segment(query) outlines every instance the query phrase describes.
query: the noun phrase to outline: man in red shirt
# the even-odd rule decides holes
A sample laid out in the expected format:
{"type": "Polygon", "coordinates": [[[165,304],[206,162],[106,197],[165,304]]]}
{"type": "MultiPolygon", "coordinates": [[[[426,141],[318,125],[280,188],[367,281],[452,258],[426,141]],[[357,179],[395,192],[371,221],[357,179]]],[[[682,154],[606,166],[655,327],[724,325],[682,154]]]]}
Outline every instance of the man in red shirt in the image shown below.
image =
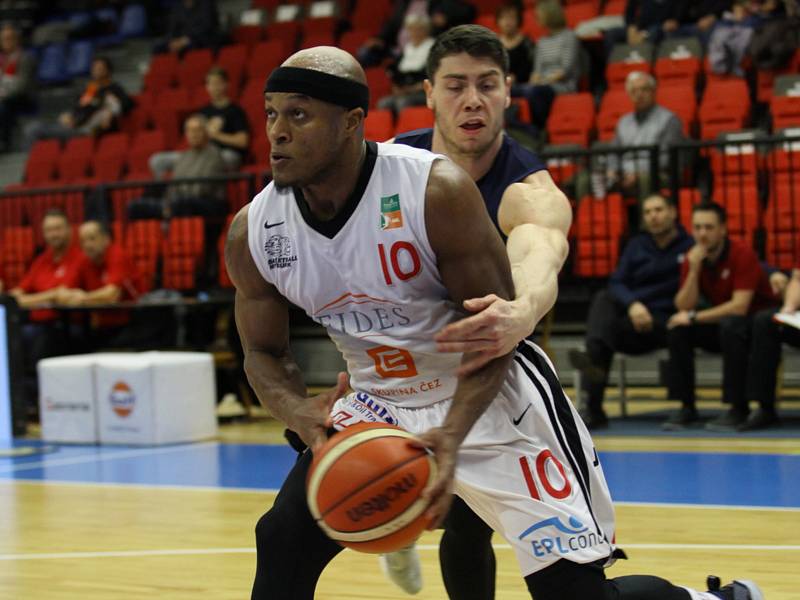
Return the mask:
{"type": "Polygon", "coordinates": [[[800,329],[795,326],[781,324],[774,319],[776,313],[795,316],[800,308],[800,263],[793,271],[780,309],[771,308],[760,311],[754,318],[752,348],[747,379],[751,384],[750,391],[755,395],[751,398],[759,403],[759,407],[739,428],[740,432],[767,428],[779,424],[776,408],[776,383],[778,366],[781,360],[783,342],[800,349],[800,329]]]}
{"type": "MultiPolygon", "coordinates": [[[[113,243],[108,229],[102,222],[91,220],[81,224],[79,231],[79,241],[84,256],[74,277],[67,288],[59,290],[55,300],[60,304],[79,306],[88,306],[114,303],[135,299],[139,296],[140,282],[134,265],[123,248],[118,244],[113,243]]],[[[103,310],[92,313],[91,320],[94,331],[106,340],[115,333],[129,323],[129,312],[124,310],[103,310]]]]}
{"type": "Polygon", "coordinates": [[[670,354],[671,388],[682,402],[681,410],[664,424],[664,429],[678,429],[699,421],[695,405],[695,379],[694,348],[698,346],[706,350],[723,353],[723,402],[730,405],[730,409],[720,417],[706,424],[706,428],[713,430],[734,430],[746,421],[749,412],[746,394],[746,381],[752,321],[752,316],[756,311],[777,304],[767,275],[762,268],[754,251],[746,244],[727,238],[726,211],[722,206],[712,202],[695,206],[692,215],[693,236],[696,243],[688,252],[681,271],[681,286],[675,297],[675,305],[678,310],[668,321],[668,346],[670,354]]]}
{"type": "MultiPolygon", "coordinates": [[[[28,272],[19,284],[9,292],[23,309],[55,302],[58,291],[74,279],[83,256],[79,246],[72,242],[71,228],[65,213],[59,209],[50,209],[45,214],[42,224],[46,250],[35,258],[28,272]]],[[[66,333],[56,311],[48,309],[35,309],[28,312],[28,322],[22,327],[26,380],[26,394],[29,402],[34,408],[37,404],[36,365],[40,359],[66,353],[66,333]]]]}

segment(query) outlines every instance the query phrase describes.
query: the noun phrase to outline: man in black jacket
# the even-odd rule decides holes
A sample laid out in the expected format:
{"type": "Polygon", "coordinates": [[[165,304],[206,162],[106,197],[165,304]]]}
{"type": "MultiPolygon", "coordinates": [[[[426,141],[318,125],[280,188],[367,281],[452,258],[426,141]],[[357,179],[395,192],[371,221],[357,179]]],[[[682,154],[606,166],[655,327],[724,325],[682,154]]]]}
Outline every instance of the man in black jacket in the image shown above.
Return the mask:
{"type": "Polygon", "coordinates": [[[666,346],[666,321],[674,311],[673,298],[679,287],[680,263],[685,253],[693,243],[692,239],[676,221],[677,211],[672,201],[658,194],[644,199],[642,206],[645,232],[630,240],[609,283],[609,287],[595,296],[590,307],[587,323],[586,352],[574,350],[569,353],[570,362],[583,373],[581,396],[587,401],[582,410],[582,417],[589,428],[606,427],[608,422],[602,404],[610,366],[615,352],[641,354],[666,346]]]}
{"type": "Polygon", "coordinates": [[[109,59],[102,57],[95,57],[91,64],[90,79],[83,91],[71,109],[60,114],[57,122],[34,122],[27,128],[26,137],[31,144],[37,140],[48,138],[58,138],[63,140],[78,136],[93,135],[97,136],[115,129],[118,123],[118,119],[132,108],[133,102],[122,87],[112,79],[113,65],[109,59]]]}

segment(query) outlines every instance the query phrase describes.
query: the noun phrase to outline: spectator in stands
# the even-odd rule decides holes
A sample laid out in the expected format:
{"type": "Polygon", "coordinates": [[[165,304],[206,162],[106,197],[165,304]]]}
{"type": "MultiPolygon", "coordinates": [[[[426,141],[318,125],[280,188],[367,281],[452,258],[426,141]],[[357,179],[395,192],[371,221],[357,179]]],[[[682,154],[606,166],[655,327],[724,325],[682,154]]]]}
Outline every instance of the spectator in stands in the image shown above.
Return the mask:
{"type": "Polygon", "coordinates": [[[586,352],[571,350],[568,357],[573,366],[582,372],[581,411],[583,419],[589,428],[606,427],[608,422],[602,407],[604,393],[614,353],[643,354],[666,346],[667,331],[666,322],[674,310],[673,300],[679,286],[680,276],[680,264],[693,241],[677,220],[677,212],[673,201],[660,195],[651,195],[642,202],[644,231],[629,241],[609,282],[608,288],[596,294],[592,301],[589,311],[585,344],[586,352]]]}
{"type": "MultiPolygon", "coordinates": [[[[155,218],[192,215],[207,216],[217,216],[225,214],[227,207],[224,195],[224,185],[205,181],[204,182],[170,183],[166,197],[167,202],[145,198],[134,201],[129,209],[131,218],[155,218]]],[[[177,153],[177,157],[172,166],[172,180],[199,179],[224,175],[227,169],[219,148],[210,142],[208,131],[208,120],[203,114],[195,113],[187,118],[184,124],[184,134],[188,146],[187,150],[177,153]]],[[[158,160],[158,154],[151,156],[151,168],[160,178],[165,176],[166,172],[157,170],[154,161],[158,160]]]]}
{"type": "Polygon", "coordinates": [[[51,209],[46,212],[42,222],[42,227],[46,250],[35,258],[28,272],[19,284],[9,292],[23,309],[28,309],[28,323],[23,325],[22,340],[25,363],[26,394],[30,404],[35,408],[37,404],[36,367],[39,360],[67,352],[68,333],[55,310],[36,307],[53,303],[60,288],[73,281],[82,260],[82,253],[79,246],[72,241],[71,228],[65,213],[59,209],[51,209]]]}
{"type": "Polygon", "coordinates": [[[557,0],[547,0],[538,3],[536,7],[537,16],[540,24],[548,30],[548,34],[537,41],[533,72],[530,78],[530,85],[526,87],[524,93],[530,104],[533,123],[541,130],[545,128],[548,115],[555,95],[563,93],[571,93],[577,90],[580,73],[579,62],[579,42],[573,31],[567,28],[563,9],[557,0]]]}
{"type": "Polygon", "coordinates": [[[684,14],[687,0],[627,0],[624,17],[626,27],[609,29],[604,32],[604,38],[607,54],[610,54],[614,44],[625,43],[634,45],[646,42],[657,44],[665,35],[669,35],[677,31],[680,25],[680,19],[684,14]]]}
{"type": "Polygon", "coordinates": [[[678,36],[690,36],[697,37],[705,48],[706,47],[714,27],[725,11],[730,10],[733,0],[701,0],[697,2],[687,3],[680,18],[681,25],[675,33],[678,36]]]}
{"type": "MultiPolygon", "coordinates": [[[[622,116],[617,124],[612,145],[617,148],[636,146],[658,145],[661,149],[658,162],[659,178],[665,180],[669,161],[668,147],[683,140],[682,126],[678,116],[655,102],[656,81],[650,74],[636,70],[628,75],[625,86],[634,106],[634,111],[622,116]]],[[[640,197],[649,194],[651,190],[661,188],[663,181],[652,181],[650,151],[622,153],[621,160],[619,154],[609,154],[606,174],[608,187],[618,184],[625,195],[640,197]]]]}
{"type": "Polygon", "coordinates": [[[398,49],[403,48],[407,42],[410,34],[405,27],[406,18],[412,15],[420,15],[427,14],[431,20],[433,37],[445,30],[457,25],[471,23],[475,17],[475,8],[470,4],[461,0],[399,0],[393,3],[394,8],[391,15],[384,23],[378,35],[367,40],[357,53],[358,60],[365,67],[379,65],[384,59],[399,55],[398,49]]]}
{"type": "Polygon", "coordinates": [[[30,94],[34,75],[35,63],[34,57],[22,49],[20,37],[20,32],[9,23],[0,27],[0,152],[8,150],[11,144],[11,139],[18,114],[31,104],[30,94]]]}
{"type": "Polygon", "coordinates": [[[39,139],[50,138],[66,139],[83,135],[98,135],[115,129],[119,118],[132,108],[133,102],[122,87],[112,79],[113,66],[110,60],[104,57],[94,57],[91,67],[91,77],[80,97],[71,110],[62,113],[56,123],[35,122],[28,128],[27,137],[31,144],[39,139]]]}
{"type": "MultiPolygon", "coordinates": [[[[113,243],[110,232],[106,225],[98,221],[92,220],[83,223],[79,229],[79,240],[84,256],[72,280],[68,282],[67,286],[58,290],[55,297],[56,303],[73,306],[89,306],[103,304],[114,304],[121,301],[135,300],[138,296],[141,285],[135,266],[121,245],[113,243]]],[[[129,312],[124,310],[105,310],[91,313],[92,339],[88,345],[90,350],[95,350],[97,345],[114,345],[112,339],[120,334],[129,321],[129,312]]]]}
{"type": "MultiPolygon", "coordinates": [[[[242,163],[249,145],[250,133],[247,117],[243,109],[228,97],[229,78],[225,70],[214,66],[206,76],[206,86],[211,102],[197,112],[207,118],[207,135],[213,146],[217,148],[228,170],[236,171],[242,163]]],[[[177,151],[167,151],[154,154],[149,161],[150,169],[157,178],[162,179],[166,173],[173,170],[183,152],[177,151]]]]}
{"type": "Polygon", "coordinates": [[[709,65],[712,72],[722,75],[745,76],[742,64],[756,28],[763,20],[758,10],[749,0],[734,0],[731,10],[723,13],[722,17],[716,24],[710,35],[707,52],[709,65]]]}
{"type": "Polygon", "coordinates": [[[790,281],[786,289],[781,308],[777,310],[772,308],[759,311],[754,318],[750,359],[748,370],[748,390],[760,407],[748,416],[747,420],[738,426],[738,430],[745,431],[764,429],[779,424],[776,408],[776,392],[777,370],[781,360],[783,342],[800,349],[800,319],[795,325],[781,324],[775,320],[776,312],[786,316],[795,315],[800,308],[800,265],[793,270],[790,281]]]}
{"type": "Polygon", "coordinates": [[[681,266],[681,286],[675,297],[676,313],[669,318],[667,336],[670,359],[670,386],[683,407],[663,425],[668,429],[679,429],[698,422],[698,415],[695,405],[695,379],[694,348],[698,346],[706,350],[722,353],[723,366],[722,399],[731,409],[705,426],[712,430],[733,430],[745,423],[749,412],[746,391],[747,366],[753,313],[777,303],[765,272],[762,268],[754,251],[744,243],[730,239],[727,234],[725,208],[712,202],[693,207],[692,224],[694,243],[681,266]]]}
{"type": "Polygon", "coordinates": [[[523,16],[520,6],[513,3],[500,5],[495,14],[497,26],[499,30],[498,36],[507,52],[509,57],[509,76],[512,82],[512,96],[516,96],[515,87],[519,84],[525,84],[529,81],[533,67],[535,47],[532,41],[521,30],[523,16]]]}
{"type": "Polygon", "coordinates": [[[181,55],[188,50],[196,48],[215,47],[219,40],[219,24],[216,3],[212,0],[180,0],[173,5],[168,22],[167,39],[156,46],[156,52],[169,52],[181,55]]]}
{"type": "Polygon", "coordinates": [[[408,32],[408,41],[403,48],[402,56],[389,70],[393,86],[392,95],[381,98],[378,102],[378,107],[382,109],[390,109],[396,114],[400,113],[405,107],[425,105],[426,97],[423,87],[423,82],[426,76],[426,68],[428,56],[435,39],[430,34],[430,21],[426,14],[411,14],[406,17],[405,28],[408,32]]]}

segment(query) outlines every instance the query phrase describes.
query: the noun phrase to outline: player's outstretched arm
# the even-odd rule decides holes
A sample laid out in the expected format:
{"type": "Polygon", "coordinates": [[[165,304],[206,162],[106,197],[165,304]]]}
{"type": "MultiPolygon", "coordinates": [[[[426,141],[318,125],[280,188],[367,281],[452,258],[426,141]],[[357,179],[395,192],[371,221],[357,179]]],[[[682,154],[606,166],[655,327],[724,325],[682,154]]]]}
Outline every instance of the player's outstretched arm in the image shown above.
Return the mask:
{"type": "MultiPolygon", "coordinates": [[[[478,189],[466,173],[449,161],[442,160],[434,163],[428,183],[425,215],[428,238],[436,256],[439,272],[452,300],[459,306],[468,298],[494,294],[503,299],[513,298],[513,284],[507,256],[501,240],[487,214],[478,189]]],[[[439,468],[437,478],[424,492],[431,502],[428,514],[435,526],[445,515],[450,504],[457,449],[477,419],[496,396],[504,380],[512,357],[508,354],[487,361],[481,368],[460,377],[451,407],[441,427],[429,431],[421,436],[425,445],[434,451],[439,468]]],[[[474,356],[465,355],[464,362],[469,362],[474,356]]]]}
{"type": "Polygon", "coordinates": [[[546,171],[542,170],[527,177],[524,181],[510,185],[503,195],[498,214],[499,224],[508,237],[507,248],[516,294],[514,300],[505,300],[494,294],[468,298],[464,304],[466,309],[477,314],[445,327],[436,337],[438,350],[448,352],[478,352],[475,358],[462,366],[462,371],[467,372],[480,367],[493,358],[509,352],[524,338],[532,333],[536,325],[555,303],[558,290],[558,274],[568,254],[567,235],[572,218],[569,202],[546,171]]]}
{"type": "Polygon", "coordinates": [[[330,409],[335,400],[343,395],[348,386],[346,374],[340,373],[337,384],[334,388],[311,398],[306,398],[306,388],[299,369],[290,353],[289,344],[288,303],[273,286],[264,280],[253,261],[247,242],[247,207],[244,207],[233,220],[226,243],[225,258],[228,272],[236,288],[235,303],[235,316],[244,351],[244,368],[249,381],[260,401],[270,412],[298,434],[312,450],[326,440],[330,422],[330,409]]]}

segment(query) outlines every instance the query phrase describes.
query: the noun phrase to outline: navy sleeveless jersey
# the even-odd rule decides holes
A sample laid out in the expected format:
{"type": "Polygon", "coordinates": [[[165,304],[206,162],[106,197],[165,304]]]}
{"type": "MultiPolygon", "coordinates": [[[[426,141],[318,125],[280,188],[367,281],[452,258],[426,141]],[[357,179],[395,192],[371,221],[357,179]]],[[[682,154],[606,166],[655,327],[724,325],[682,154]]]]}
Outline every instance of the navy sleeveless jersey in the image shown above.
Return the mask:
{"type": "MultiPolygon", "coordinates": [[[[500,230],[497,218],[498,210],[502,196],[508,186],[512,184],[524,180],[528,175],[547,168],[539,157],[519,144],[516,140],[504,133],[502,145],[490,169],[476,184],[482,195],[491,218],[496,227],[500,230]]],[[[431,150],[433,129],[427,128],[398,134],[394,139],[395,143],[399,143],[422,149],[431,150]]],[[[501,232],[504,240],[506,236],[501,232]]]]}

